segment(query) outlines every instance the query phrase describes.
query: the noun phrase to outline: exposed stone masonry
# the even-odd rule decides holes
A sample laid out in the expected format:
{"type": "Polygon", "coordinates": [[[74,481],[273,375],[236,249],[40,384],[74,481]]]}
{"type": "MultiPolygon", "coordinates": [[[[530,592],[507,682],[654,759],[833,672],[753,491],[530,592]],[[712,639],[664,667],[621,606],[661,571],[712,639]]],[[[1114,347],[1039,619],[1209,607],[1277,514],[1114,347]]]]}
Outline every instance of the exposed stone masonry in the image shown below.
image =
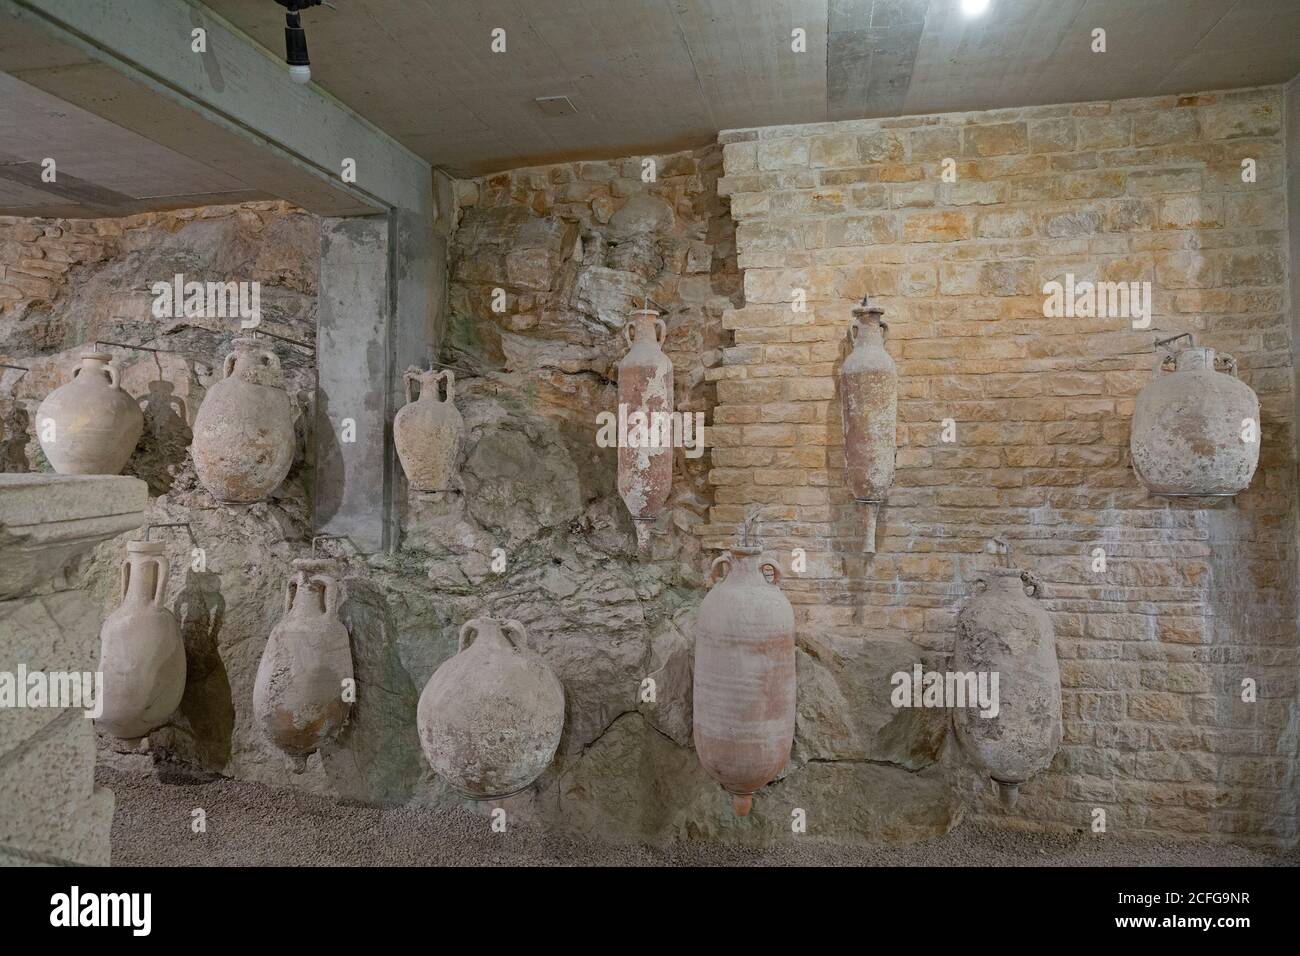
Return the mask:
{"type": "MultiPolygon", "coordinates": [[[[747,304],[724,317],[736,340],[710,375],[719,389],[713,421],[715,502],[704,542],[717,545],[753,503],[762,503],[775,544],[808,550],[808,571],[785,578],[804,640],[842,648],[885,647],[944,654],[951,648],[953,618],[972,572],[993,562],[984,549],[993,534],[1008,537],[1019,562],[1041,574],[1058,640],[1064,695],[1065,744],[1051,771],[1027,786],[1012,819],[1034,825],[1088,828],[1094,807],[1106,809],[1109,830],[1296,838],[1296,506],[1291,357],[1286,291],[1281,93],[1274,89],[723,132],[726,177],[718,185],[731,202],[747,304]],[[1262,460],[1250,490],[1230,500],[1173,500],[1149,497],[1128,468],[1128,439],[1134,396],[1151,377],[1160,332],[1194,331],[1199,343],[1233,353],[1262,403],[1262,460]],[[877,556],[858,556],[862,520],[844,484],[836,368],[846,352],[851,303],[865,294],[884,307],[899,378],[898,473],[880,520],[877,556]],[[1125,318],[1044,318],[1043,285],[1070,272],[1079,281],[1147,281],[1155,291],[1152,328],[1137,332],[1125,318]],[[1258,681],[1259,702],[1242,703],[1242,679],[1258,681]],[[1257,182],[1242,182],[1244,158],[1256,160],[1257,182]],[[1106,550],[1106,573],[1091,570],[1097,546],[1106,550]],[[794,288],[807,292],[807,311],[793,310],[794,288]],[[955,182],[942,181],[944,159],[954,160],[955,182]],[[943,442],[944,419],[954,422],[956,442],[943,442]]],[[[872,697],[887,693],[888,673],[874,670],[855,689],[872,697]]]]}
{"type": "MultiPolygon", "coordinates": [[[[1110,832],[1217,835],[1290,843],[1296,839],[1296,501],[1279,91],[1271,90],[723,132],[720,146],[656,157],[654,182],[643,181],[643,157],[526,169],[457,183],[443,365],[454,369],[467,440],[455,494],[401,499],[402,541],[395,553],[360,557],[343,541],[320,546],[339,560],[360,696],[339,744],[297,766],[273,750],[252,726],[252,681],[293,559],[310,551],[312,356],[279,342],[299,416],[298,461],[270,503],[220,508],[196,484],[187,452],[193,415],[237,321],[153,318],[149,284],[171,278],[260,280],[266,327],[302,341],[314,340],[318,221],[283,204],[247,204],[101,221],[0,220],[0,359],[34,369],[0,377],[4,469],[43,470],[29,417],[85,345],[97,338],[175,349],[175,354],[123,353],[125,387],[146,402],[146,435],[126,471],[149,481],[152,521],[190,521],[208,569],[174,574],[171,597],[189,650],[189,687],[176,719],[151,737],[161,773],[208,771],[382,804],[457,802],[420,757],[414,701],[470,616],[517,617],[565,686],[568,714],[558,757],[534,789],[504,802],[514,819],[624,840],[693,836],[745,842],[789,838],[790,808],[806,809],[811,837],[901,839],[945,832],[968,805],[1013,825],[1083,830],[1103,807],[1110,832]],[[993,534],[1043,577],[1061,662],[1065,743],[1052,768],[1026,785],[1014,813],[1001,812],[952,746],[948,713],[890,706],[890,675],[947,660],[956,610],[993,534]],[[798,619],[798,715],[792,763],[741,822],[691,751],[691,626],[709,560],[753,505],[762,505],[765,541],[788,559],[802,547],[809,566],[781,580],[798,619]],[[1196,332],[1201,343],[1234,353],[1263,406],[1261,467],[1250,490],[1229,502],[1149,498],[1127,467],[1128,422],[1135,394],[1152,374],[1154,329],[1196,332]],[[705,411],[711,447],[699,459],[677,452],[673,490],[643,562],[615,483],[615,450],[596,447],[596,412],[614,409],[623,320],[646,297],[665,312],[678,411],[705,411]],[[884,307],[899,376],[898,469],[871,556],[861,555],[862,513],[844,488],[836,370],[847,350],[851,303],[867,294],[884,307]],[[1152,330],[1134,331],[1126,319],[1043,318],[1042,283],[1072,273],[1077,280],[1151,281],[1155,293],[1152,330]],[[1258,680],[1259,702],[1240,702],[1241,678],[1258,680]],[[1243,156],[1257,160],[1258,182],[1240,181],[1243,156]],[[644,678],[656,680],[657,702],[637,699],[644,678]],[[1091,572],[1094,547],[1106,548],[1107,573],[1091,572]],[[807,312],[791,309],[794,288],[806,290],[807,312]],[[940,179],[946,157],[955,159],[956,182],[940,179]],[[953,419],[957,441],[942,442],[943,419],[953,419]]],[[[100,546],[84,573],[105,612],[114,605],[122,538],[100,546]]],[[[164,532],[174,569],[190,566],[192,541],[164,532]]]]}

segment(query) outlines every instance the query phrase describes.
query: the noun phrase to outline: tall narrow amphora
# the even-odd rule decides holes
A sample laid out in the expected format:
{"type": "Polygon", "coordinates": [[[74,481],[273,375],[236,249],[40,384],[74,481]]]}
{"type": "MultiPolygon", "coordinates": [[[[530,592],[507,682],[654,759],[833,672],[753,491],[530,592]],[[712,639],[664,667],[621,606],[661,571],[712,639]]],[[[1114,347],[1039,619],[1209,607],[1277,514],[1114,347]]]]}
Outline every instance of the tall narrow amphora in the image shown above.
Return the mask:
{"type": "Polygon", "coordinates": [[[764,550],[747,528],[741,544],[714,558],[707,578],[712,587],[697,611],[693,698],[695,747],[704,770],[732,795],[737,816],[747,816],[752,806],[752,795],[782,772],[790,754],[795,729],[796,695],[794,617],[792,607],[778,586],[782,574],[778,559],[764,550]],[[773,575],[773,583],[768,582],[765,571],[773,575]]]}
{"type": "Polygon", "coordinates": [[[629,349],[618,365],[618,394],[620,417],[627,420],[626,436],[619,435],[617,488],[633,520],[641,552],[649,551],[651,526],[668,500],[672,486],[674,451],[672,430],[670,425],[674,402],[674,379],[672,362],[662,349],[667,327],[656,310],[642,309],[633,313],[622,332],[629,349]]]}
{"type": "Polygon", "coordinates": [[[855,499],[867,507],[863,551],[875,553],[876,516],[894,479],[896,450],[897,412],[897,375],[895,363],[884,347],[887,328],[881,307],[868,306],[866,298],[853,310],[854,322],[850,327],[853,349],[841,367],[840,376],[846,481],[855,499]]]}

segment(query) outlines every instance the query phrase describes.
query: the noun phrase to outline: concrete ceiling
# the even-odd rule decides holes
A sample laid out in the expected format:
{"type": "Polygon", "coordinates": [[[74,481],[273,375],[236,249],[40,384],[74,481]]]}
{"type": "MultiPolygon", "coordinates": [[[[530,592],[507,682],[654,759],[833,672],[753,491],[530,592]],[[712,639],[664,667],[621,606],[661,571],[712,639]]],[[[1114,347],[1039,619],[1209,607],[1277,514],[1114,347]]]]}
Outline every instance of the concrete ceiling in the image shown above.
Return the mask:
{"type": "MultiPolygon", "coordinates": [[[[956,0],[402,0],[334,0],[338,10],[316,7],[303,13],[316,83],[432,163],[460,177],[569,158],[629,155],[704,144],[725,128],[1127,97],[1280,83],[1300,72],[1300,0],[992,0],[986,13],[967,18],[956,0]],[[536,98],[567,95],[577,112],[547,116],[536,98]],[[491,30],[506,30],[506,53],[491,53],[491,30]],[[1107,52],[1091,52],[1092,29],[1106,29],[1107,52]],[[791,51],[791,30],[806,30],[807,52],[791,51]]],[[[208,0],[208,5],[277,54],[283,49],[283,10],[271,0],[208,0]]]]}
{"type": "MultiPolygon", "coordinates": [[[[1300,70],[1300,0],[993,0],[984,14],[967,18],[954,0],[336,0],[337,10],[317,7],[304,13],[315,83],[431,163],[461,177],[557,160],[657,153],[708,143],[726,128],[1152,95],[1285,82],[1300,70]],[[536,100],[566,96],[574,111],[545,110],[536,100]],[[1106,53],[1090,52],[1093,28],[1106,29],[1106,53]],[[506,53],[491,52],[491,32],[506,30],[506,53]],[[791,31],[806,30],[806,53],[791,50],[791,31]]],[[[281,196],[331,215],[374,211],[305,171],[296,160],[266,152],[214,122],[206,122],[83,51],[49,39],[29,21],[11,20],[0,35],[0,145],[0,215],[93,216],[281,196]],[[41,161],[57,158],[57,181],[43,183],[41,161]]],[[[283,48],[283,9],[271,0],[207,0],[207,5],[280,58],[283,48]]],[[[229,82],[218,73],[221,89],[238,87],[249,64],[233,57],[229,82]]],[[[287,110],[306,89],[285,79],[287,110]]],[[[147,8],[132,8],[122,16],[149,16],[147,8]]]]}
{"type": "Polygon", "coordinates": [[[232,176],[183,155],[0,72],[0,215],[58,217],[121,216],[144,211],[272,198],[268,193],[254,190],[232,176]],[[53,183],[42,180],[46,159],[54,159],[53,183]]]}

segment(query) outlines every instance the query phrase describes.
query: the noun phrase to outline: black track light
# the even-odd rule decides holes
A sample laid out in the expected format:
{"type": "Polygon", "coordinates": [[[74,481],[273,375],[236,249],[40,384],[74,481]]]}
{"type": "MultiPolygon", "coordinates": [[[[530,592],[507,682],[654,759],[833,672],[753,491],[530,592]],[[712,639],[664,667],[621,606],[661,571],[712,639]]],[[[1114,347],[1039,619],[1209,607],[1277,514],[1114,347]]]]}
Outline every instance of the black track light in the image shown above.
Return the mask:
{"type": "Polygon", "coordinates": [[[293,82],[304,84],[310,81],[311,75],[305,30],[301,25],[300,11],[304,9],[322,4],[322,0],[275,0],[278,4],[286,8],[285,42],[286,46],[285,58],[289,68],[290,77],[293,82]]]}

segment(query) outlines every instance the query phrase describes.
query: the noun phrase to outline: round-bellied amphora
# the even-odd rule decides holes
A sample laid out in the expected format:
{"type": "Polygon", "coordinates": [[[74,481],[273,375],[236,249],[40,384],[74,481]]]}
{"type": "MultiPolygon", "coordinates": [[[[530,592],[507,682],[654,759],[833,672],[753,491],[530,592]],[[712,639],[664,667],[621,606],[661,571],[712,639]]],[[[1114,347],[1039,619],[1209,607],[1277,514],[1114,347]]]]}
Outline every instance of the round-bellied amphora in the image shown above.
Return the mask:
{"type": "Polygon", "coordinates": [[[869,307],[865,296],[863,302],[853,309],[854,322],[850,329],[854,347],[841,367],[840,376],[846,481],[855,499],[868,506],[863,551],[875,553],[876,515],[894,479],[897,423],[897,375],[895,363],[884,347],[888,325],[882,320],[883,310],[878,307],[869,307]]]}
{"type": "Polygon", "coordinates": [[[1036,600],[1041,594],[1042,584],[1035,574],[1015,567],[1001,567],[976,574],[972,582],[973,592],[958,615],[955,648],[949,665],[957,675],[996,675],[996,712],[990,714],[975,706],[958,707],[953,710],[954,730],[965,754],[997,784],[1003,804],[1014,806],[1021,784],[1049,766],[1058,751],[1062,738],[1060,678],[1054,632],[1049,617],[1036,600]]]}
{"type": "Polygon", "coordinates": [[[422,370],[412,367],[404,375],[407,403],[396,414],[393,425],[394,443],[404,472],[412,489],[425,494],[450,490],[464,441],[465,422],[454,404],[455,380],[452,370],[422,370]],[[440,383],[445,383],[445,399],[439,396],[440,383]],[[419,389],[418,398],[413,391],[418,383],[419,389]]]}
{"type": "Polygon", "coordinates": [[[53,390],[39,406],[36,417],[37,433],[43,453],[57,473],[69,475],[118,475],[131,456],[143,431],[144,419],[138,402],[121,388],[119,369],[108,353],[90,352],[82,356],[69,381],[53,390]]]}
{"type": "Polygon", "coordinates": [[[674,401],[674,379],[672,362],[662,350],[666,327],[658,312],[650,309],[634,311],[622,330],[629,349],[618,365],[618,397],[621,414],[625,413],[628,421],[627,440],[619,442],[617,488],[633,519],[640,551],[647,552],[650,546],[650,527],[668,500],[672,486],[674,451],[670,424],[674,401]]]}
{"type": "Polygon", "coordinates": [[[337,736],[347,722],[353,697],[348,691],[355,688],[349,633],[339,616],[340,584],[330,571],[335,563],[324,559],[296,559],[285,587],[284,615],[272,630],[258,667],[253,694],[254,717],[268,739],[285,754],[306,756],[337,736]]]}
{"type": "Polygon", "coordinates": [[[565,717],[564,687],[546,663],[526,645],[527,634],[521,622],[484,617],[470,620],[460,628],[458,652],[435,671],[421,693],[417,710],[418,729],[423,751],[434,770],[455,790],[475,800],[501,798],[519,792],[534,782],[550,764],[560,743],[565,717]]]}
{"type": "Polygon", "coordinates": [[[1212,348],[1190,347],[1177,352],[1173,372],[1163,372],[1168,356],[1162,355],[1155,367],[1154,378],[1136,397],[1131,429],[1130,453],[1135,475],[1152,494],[1171,496],[1231,496],[1247,489],[1258,465],[1260,449],[1259,425],[1260,407],[1256,393],[1237,377],[1237,360],[1229,355],[1216,356],[1232,373],[1215,370],[1216,354],[1212,348]]]}
{"type": "Polygon", "coordinates": [[[221,379],[209,388],[199,409],[193,429],[192,453],[197,475],[203,487],[217,499],[227,503],[249,503],[265,499],[281,484],[293,462],[295,445],[293,405],[283,386],[283,377],[277,356],[249,337],[232,340],[233,351],[224,357],[221,379]]]}
{"type": "Polygon", "coordinates": [[[711,587],[697,612],[693,692],[693,739],[702,767],[732,796],[736,815],[747,816],[752,806],[752,795],[780,774],[788,760],[794,737],[796,705],[794,618],[792,607],[778,586],[782,574],[778,560],[751,537],[747,528],[741,544],[715,558],[707,575],[711,587]],[[775,582],[769,584],[764,571],[772,573],[775,582]]]}
{"type": "Polygon", "coordinates": [[[169,579],[169,567],[161,542],[133,541],[127,543],[127,554],[121,565],[121,604],[105,620],[100,631],[100,669],[103,674],[103,707],[97,725],[113,736],[128,740],[138,739],[165,723],[182,701],[186,679],[186,655],[177,620],[164,603],[169,579]]]}

